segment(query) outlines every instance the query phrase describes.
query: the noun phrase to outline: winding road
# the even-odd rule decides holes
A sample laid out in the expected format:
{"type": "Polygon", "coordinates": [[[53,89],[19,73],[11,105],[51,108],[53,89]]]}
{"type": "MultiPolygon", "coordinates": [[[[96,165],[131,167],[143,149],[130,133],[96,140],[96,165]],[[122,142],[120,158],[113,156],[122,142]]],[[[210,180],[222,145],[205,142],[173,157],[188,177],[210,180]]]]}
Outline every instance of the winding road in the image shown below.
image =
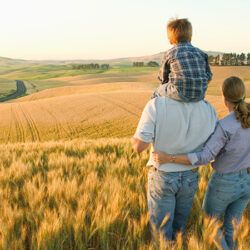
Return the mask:
{"type": "Polygon", "coordinates": [[[0,98],[0,102],[4,102],[8,101],[12,99],[15,99],[22,96],[26,93],[27,89],[23,81],[19,80],[16,80],[16,90],[15,92],[4,97],[0,98]]]}

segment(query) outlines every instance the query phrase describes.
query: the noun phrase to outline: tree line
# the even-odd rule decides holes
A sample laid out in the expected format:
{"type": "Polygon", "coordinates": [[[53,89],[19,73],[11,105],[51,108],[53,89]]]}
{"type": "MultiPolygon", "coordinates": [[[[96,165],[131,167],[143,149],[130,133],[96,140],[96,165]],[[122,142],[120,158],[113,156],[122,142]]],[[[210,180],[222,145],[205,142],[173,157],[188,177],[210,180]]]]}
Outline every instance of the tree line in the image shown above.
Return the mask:
{"type": "Polygon", "coordinates": [[[250,53],[245,54],[243,53],[238,54],[234,53],[223,53],[225,54],[214,56],[209,56],[208,59],[210,65],[219,66],[241,66],[250,65],[250,53]]]}
{"type": "Polygon", "coordinates": [[[100,64],[102,65],[98,64],[91,63],[89,64],[76,64],[72,65],[72,68],[75,69],[79,70],[81,69],[85,70],[86,69],[103,69],[107,70],[111,67],[110,66],[109,64],[100,64]]]}
{"type": "Polygon", "coordinates": [[[155,61],[149,61],[148,63],[140,62],[133,62],[133,67],[145,67],[143,66],[152,67],[159,67],[159,63],[155,61]]]}

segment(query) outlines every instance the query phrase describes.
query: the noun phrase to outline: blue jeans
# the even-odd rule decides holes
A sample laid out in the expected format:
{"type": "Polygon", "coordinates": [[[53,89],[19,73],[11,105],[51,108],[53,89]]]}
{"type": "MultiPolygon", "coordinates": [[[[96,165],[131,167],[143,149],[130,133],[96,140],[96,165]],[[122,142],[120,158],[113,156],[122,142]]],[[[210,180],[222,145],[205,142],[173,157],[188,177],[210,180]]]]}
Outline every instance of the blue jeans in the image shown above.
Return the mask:
{"type": "Polygon", "coordinates": [[[192,170],[180,172],[167,172],[156,170],[150,168],[148,175],[148,203],[149,215],[151,227],[155,229],[162,234],[166,240],[171,240],[175,239],[176,233],[179,232],[184,232],[185,227],[190,210],[192,206],[192,202],[197,189],[198,181],[198,172],[193,172],[192,170]],[[163,219],[167,216],[168,220],[163,219]]]}
{"type": "Polygon", "coordinates": [[[219,231],[217,235],[221,237],[221,244],[223,249],[232,249],[237,246],[233,239],[233,227],[232,220],[235,219],[238,223],[241,220],[243,212],[247,205],[250,200],[250,174],[247,173],[247,170],[243,170],[234,173],[222,174],[215,172],[212,174],[204,200],[203,207],[203,211],[210,216],[216,217],[223,221],[223,227],[222,229],[224,232],[219,231]]]}

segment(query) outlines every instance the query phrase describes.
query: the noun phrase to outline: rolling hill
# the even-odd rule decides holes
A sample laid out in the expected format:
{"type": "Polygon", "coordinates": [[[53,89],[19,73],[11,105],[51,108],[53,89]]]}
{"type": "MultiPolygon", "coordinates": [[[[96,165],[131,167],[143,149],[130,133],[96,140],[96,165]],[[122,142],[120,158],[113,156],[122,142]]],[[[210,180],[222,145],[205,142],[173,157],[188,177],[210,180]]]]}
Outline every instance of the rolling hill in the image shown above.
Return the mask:
{"type": "MultiPolygon", "coordinates": [[[[128,137],[132,135],[136,127],[139,118],[145,103],[149,100],[153,90],[158,85],[155,81],[157,75],[157,71],[142,73],[135,72],[130,74],[114,73],[109,73],[93,75],[87,75],[50,79],[50,81],[59,81],[69,86],[47,89],[29,95],[11,102],[0,105],[0,114],[1,118],[0,129],[0,142],[19,142],[38,141],[57,140],[79,138],[124,137],[128,137]]],[[[215,107],[220,117],[227,113],[222,100],[220,96],[220,85],[223,79],[232,74],[237,70],[237,74],[244,78],[249,87],[250,85],[249,77],[250,73],[250,67],[218,67],[213,69],[214,75],[214,80],[210,83],[207,98],[215,107]]]]}

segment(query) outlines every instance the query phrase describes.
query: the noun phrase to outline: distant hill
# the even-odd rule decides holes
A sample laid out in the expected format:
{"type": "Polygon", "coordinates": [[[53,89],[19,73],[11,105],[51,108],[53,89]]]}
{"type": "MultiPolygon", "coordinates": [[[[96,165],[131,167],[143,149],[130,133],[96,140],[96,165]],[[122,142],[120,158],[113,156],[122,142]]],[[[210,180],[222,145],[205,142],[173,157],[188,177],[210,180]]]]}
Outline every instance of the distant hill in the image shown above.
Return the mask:
{"type": "Polygon", "coordinates": [[[20,59],[13,59],[4,57],[0,57],[0,66],[11,66],[25,64],[29,63],[29,61],[20,59]]]}
{"type": "MultiPolygon", "coordinates": [[[[102,60],[98,59],[78,60],[33,60],[13,59],[4,57],[0,57],[0,66],[14,66],[32,64],[40,64],[44,65],[51,64],[55,65],[70,64],[74,64],[95,63],[107,63],[113,65],[130,65],[132,62],[137,61],[145,62],[152,61],[156,61],[160,63],[162,59],[164,52],[162,52],[155,54],[151,55],[134,57],[128,57],[102,60]]],[[[223,54],[223,52],[209,51],[205,51],[208,55],[212,55],[214,56],[219,54],[223,54]]]]}

